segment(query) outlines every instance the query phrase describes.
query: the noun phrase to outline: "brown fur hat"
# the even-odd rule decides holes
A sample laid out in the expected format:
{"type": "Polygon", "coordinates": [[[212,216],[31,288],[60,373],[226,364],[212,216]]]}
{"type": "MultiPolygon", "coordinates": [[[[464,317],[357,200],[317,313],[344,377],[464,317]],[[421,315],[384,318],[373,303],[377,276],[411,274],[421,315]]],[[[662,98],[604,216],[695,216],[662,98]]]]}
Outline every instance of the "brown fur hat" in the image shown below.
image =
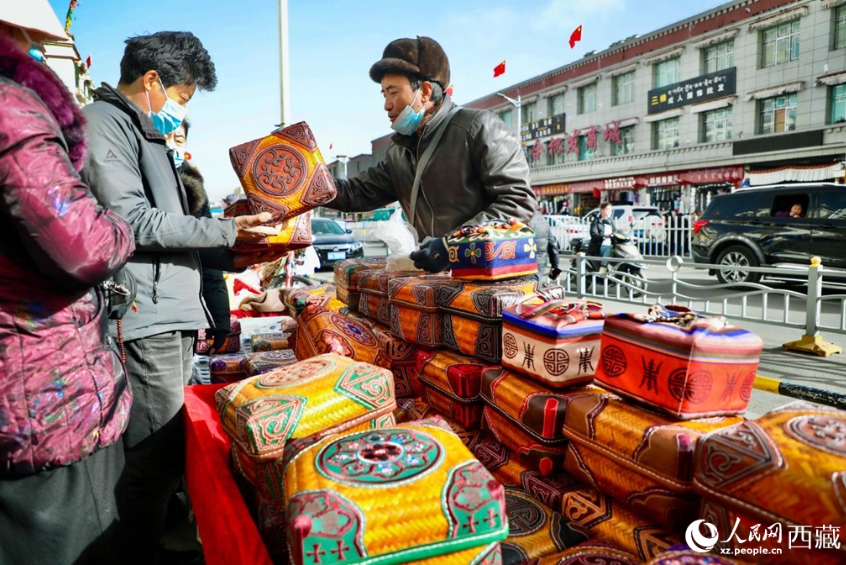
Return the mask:
{"type": "Polygon", "coordinates": [[[380,83],[383,75],[391,73],[404,74],[416,74],[424,80],[436,82],[445,90],[450,84],[450,70],[448,58],[440,45],[434,40],[428,37],[419,36],[415,39],[405,38],[392,41],[384,50],[382,59],[374,64],[369,71],[371,79],[375,82],[380,83]]]}

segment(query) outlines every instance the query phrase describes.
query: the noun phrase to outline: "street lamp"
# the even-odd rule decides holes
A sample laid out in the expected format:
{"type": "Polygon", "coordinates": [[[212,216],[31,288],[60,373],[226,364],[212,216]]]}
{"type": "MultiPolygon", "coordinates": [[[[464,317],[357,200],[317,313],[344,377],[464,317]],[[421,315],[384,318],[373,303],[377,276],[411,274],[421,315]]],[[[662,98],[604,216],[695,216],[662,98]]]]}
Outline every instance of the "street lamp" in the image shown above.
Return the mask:
{"type": "Polygon", "coordinates": [[[289,81],[288,16],[288,0],[278,0],[279,12],[279,48],[280,58],[279,62],[280,68],[280,113],[281,123],[280,127],[283,127],[290,123],[289,108],[289,100],[290,96],[289,81]]]}
{"type": "Polygon", "coordinates": [[[517,131],[518,139],[522,147],[522,135],[521,128],[522,124],[521,107],[521,98],[518,93],[516,100],[509,97],[501,93],[497,92],[496,94],[504,98],[510,103],[516,107],[518,124],[517,131]]]}
{"type": "Polygon", "coordinates": [[[347,181],[347,163],[349,159],[349,157],[345,155],[337,155],[336,158],[342,163],[344,168],[344,172],[343,179],[347,181]]]}

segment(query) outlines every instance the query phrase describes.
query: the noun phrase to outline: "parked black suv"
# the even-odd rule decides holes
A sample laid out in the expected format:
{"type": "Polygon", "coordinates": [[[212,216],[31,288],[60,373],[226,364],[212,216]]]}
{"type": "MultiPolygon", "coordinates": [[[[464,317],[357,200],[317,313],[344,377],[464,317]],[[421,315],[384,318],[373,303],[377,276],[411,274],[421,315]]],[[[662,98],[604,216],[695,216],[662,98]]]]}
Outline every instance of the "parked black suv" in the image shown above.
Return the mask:
{"type": "Polygon", "coordinates": [[[846,269],[846,185],[831,183],[803,183],[742,188],[731,194],[716,196],[699,219],[695,222],[692,254],[695,262],[716,264],[735,267],[729,270],[712,272],[723,283],[739,284],[757,282],[762,274],[749,272],[746,267],[769,266],[809,265],[811,256],[819,256],[824,267],[846,269]]]}

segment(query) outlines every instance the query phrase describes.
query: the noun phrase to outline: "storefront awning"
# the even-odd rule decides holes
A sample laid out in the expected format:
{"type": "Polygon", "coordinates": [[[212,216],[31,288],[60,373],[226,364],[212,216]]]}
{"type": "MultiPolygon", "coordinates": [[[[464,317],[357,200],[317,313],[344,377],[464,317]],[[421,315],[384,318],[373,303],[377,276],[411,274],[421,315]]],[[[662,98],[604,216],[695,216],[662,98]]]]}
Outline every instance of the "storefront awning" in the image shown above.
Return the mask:
{"type": "Polygon", "coordinates": [[[699,49],[707,48],[712,45],[726,41],[735,37],[739,31],[739,27],[726,32],[719,33],[697,42],[690,45],[694,48],[699,49]]]}
{"type": "Polygon", "coordinates": [[[744,175],[744,170],[743,166],[727,166],[725,167],[718,167],[687,171],[679,174],[679,181],[686,184],[705,184],[734,183],[741,180],[744,175]]]}
{"type": "Polygon", "coordinates": [[[748,28],[749,31],[753,31],[772,27],[776,25],[804,17],[808,15],[809,11],[807,5],[790,10],[784,11],[779,14],[764,18],[751,23],[748,28]]]}
{"type": "Polygon", "coordinates": [[[568,194],[569,190],[569,185],[566,183],[558,183],[554,184],[542,186],[536,186],[532,188],[537,196],[548,196],[568,194]]]}
{"type": "Polygon", "coordinates": [[[781,182],[818,182],[829,181],[844,177],[844,166],[841,162],[828,165],[799,167],[784,167],[775,169],[747,172],[744,185],[748,179],[749,185],[756,186],[783,183],[781,182]]]}
{"type": "Polygon", "coordinates": [[[846,83],[846,71],[839,71],[841,72],[832,73],[820,76],[816,79],[815,84],[817,86],[823,85],[830,86],[836,86],[841,84],[846,83]]]}
{"type": "Polygon", "coordinates": [[[603,185],[603,181],[599,180],[595,180],[591,181],[587,181],[571,183],[569,185],[569,189],[570,193],[589,193],[595,190],[600,190],[603,185]]]}
{"type": "Polygon", "coordinates": [[[14,27],[41,33],[56,39],[68,39],[63,27],[48,0],[22,0],[17,1],[4,1],[0,10],[0,21],[14,27]]]}
{"type": "Polygon", "coordinates": [[[603,189],[607,191],[612,190],[632,190],[635,186],[635,176],[629,176],[627,177],[622,177],[610,179],[605,179],[603,189]]]}
{"type": "Polygon", "coordinates": [[[804,80],[775,87],[774,87],[748,92],[745,97],[745,101],[751,101],[752,99],[759,100],[778,96],[782,94],[798,92],[802,91],[804,87],[804,80]]]}
{"type": "Polygon", "coordinates": [[[661,121],[666,119],[673,118],[680,116],[684,113],[684,108],[676,108],[658,113],[649,115],[644,117],[643,120],[646,123],[661,121]]]}
{"type": "Polygon", "coordinates": [[[672,186],[680,184],[679,173],[661,173],[663,174],[647,175],[642,175],[635,177],[635,187],[649,187],[672,186]]]}
{"type": "Polygon", "coordinates": [[[690,112],[694,114],[722,108],[732,105],[737,101],[737,96],[730,96],[725,98],[714,100],[700,104],[690,106],[690,112]]]}
{"type": "Polygon", "coordinates": [[[681,46],[676,48],[675,48],[644,59],[642,61],[644,65],[650,65],[657,64],[666,60],[680,56],[683,52],[686,46],[681,46]]]}

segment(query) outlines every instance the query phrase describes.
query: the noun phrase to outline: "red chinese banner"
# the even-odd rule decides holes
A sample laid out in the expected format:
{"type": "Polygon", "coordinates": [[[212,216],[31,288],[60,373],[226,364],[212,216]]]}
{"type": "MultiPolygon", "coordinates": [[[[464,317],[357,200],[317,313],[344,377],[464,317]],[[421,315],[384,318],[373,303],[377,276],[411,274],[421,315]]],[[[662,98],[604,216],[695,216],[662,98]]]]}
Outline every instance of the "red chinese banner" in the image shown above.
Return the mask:
{"type": "Polygon", "coordinates": [[[648,175],[642,175],[635,178],[635,186],[642,187],[672,186],[680,184],[679,175],[678,173],[662,173],[664,174],[648,175]]]}
{"type": "Polygon", "coordinates": [[[571,183],[569,185],[569,189],[570,193],[589,193],[593,192],[602,188],[604,182],[600,180],[594,180],[592,181],[587,181],[571,183]]]}
{"type": "Polygon", "coordinates": [[[688,171],[680,174],[679,179],[681,183],[690,184],[732,183],[742,180],[744,176],[744,166],[727,166],[725,167],[717,167],[713,168],[688,171]]]}
{"type": "Polygon", "coordinates": [[[542,186],[536,186],[532,188],[537,196],[544,196],[561,195],[569,193],[569,185],[566,183],[558,183],[550,185],[542,186]]]}
{"type": "Polygon", "coordinates": [[[627,177],[623,177],[611,179],[606,179],[604,182],[604,190],[624,190],[633,189],[635,186],[635,177],[631,176],[627,177]]]}

